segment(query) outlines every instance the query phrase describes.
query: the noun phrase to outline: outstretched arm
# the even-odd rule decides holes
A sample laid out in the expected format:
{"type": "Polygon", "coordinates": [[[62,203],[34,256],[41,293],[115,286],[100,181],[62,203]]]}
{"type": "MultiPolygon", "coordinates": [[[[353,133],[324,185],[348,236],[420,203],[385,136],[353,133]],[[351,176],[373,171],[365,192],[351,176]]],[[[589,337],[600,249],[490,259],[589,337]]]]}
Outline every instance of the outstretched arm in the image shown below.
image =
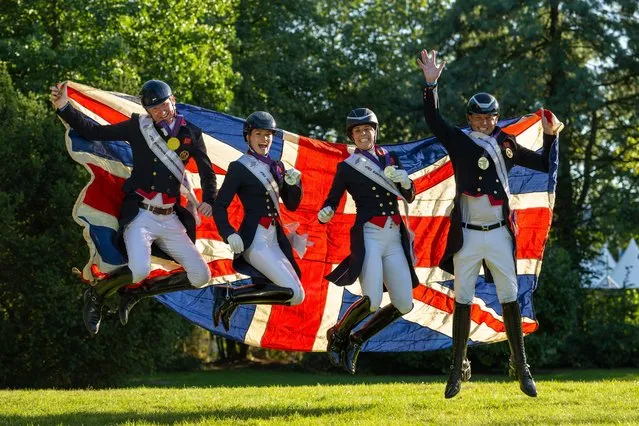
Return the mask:
{"type": "Polygon", "coordinates": [[[63,83],[58,83],[50,88],[51,92],[50,100],[56,109],[56,113],[62,118],[75,130],[82,136],[87,139],[104,141],[115,140],[126,140],[130,123],[130,119],[114,125],[101,125],[94,122],[78,111],[70,104],[67,92],[67,82],[63,83]]]}
{"type": "Polygon", "coordinates": [[[426,81],[423,94],[425,119],[431,131],[446,148],[450,152],[450,145],[453,139],[454,128],[445,121],[441,116],[439,110],[439,103],[437,91],[437,82],[447,62],[437,63],[437,52],[433,50],[430,54],[427,50],[421,50],[421,59],[417,59],[417,63],[422,70],[426,81]]]}
{"type": "Polygon", "coordinates": [[[326,223],[330,221],[334,215],[343,195],[346,190],[346,183],[343,174],[342,163],[340,163],[337,168],[329,193],[325,201],[324,201],[322,209],[318,213],[318,220],[322,223],[326,223]]]}

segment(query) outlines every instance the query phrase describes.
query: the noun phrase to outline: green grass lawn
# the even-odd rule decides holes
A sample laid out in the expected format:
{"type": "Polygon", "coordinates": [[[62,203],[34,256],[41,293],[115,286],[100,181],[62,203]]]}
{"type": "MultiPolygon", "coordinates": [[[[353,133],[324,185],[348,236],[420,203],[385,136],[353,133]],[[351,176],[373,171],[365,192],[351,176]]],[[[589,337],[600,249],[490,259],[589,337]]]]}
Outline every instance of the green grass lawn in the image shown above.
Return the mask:
{"type": "Polygon", "coordinates": [[[536,375],[539,398],[529,398],[519,391],[517,383],[501,376],[475,375],[456,398],[447,401],[443,397],[445,376],[359,376],[311,374],[284,368],[252,367],[184,374],[170,374],[132,379],[122,388],[98,390],[32,390],[0,391],[0,424],[68,424],[72,425],[139,424],[330,424],[334,425],[447,424],[639,424],[639,370],[613,370],[565,371],[536,375]]]}

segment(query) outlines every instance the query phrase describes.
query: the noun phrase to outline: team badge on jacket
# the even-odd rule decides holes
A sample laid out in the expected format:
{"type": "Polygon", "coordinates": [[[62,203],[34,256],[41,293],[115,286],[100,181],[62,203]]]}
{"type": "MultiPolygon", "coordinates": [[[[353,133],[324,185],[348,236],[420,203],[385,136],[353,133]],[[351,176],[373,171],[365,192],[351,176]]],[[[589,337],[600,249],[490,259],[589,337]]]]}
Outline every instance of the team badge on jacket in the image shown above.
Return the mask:
{"type": "Polygon", "coordinates": [[[478,161],[478,167],[483,170],[484,170],[488,169],[489,165],[489,162],[486,156],[481,156],[478,161]]]}
{"type": "Polygon", "coordinates": [[[167,145],[170,150],[175,151],[179,148],[180,144],[180,142],[178,138],[176,137],[172,137],[167,141],[167,145]]]}

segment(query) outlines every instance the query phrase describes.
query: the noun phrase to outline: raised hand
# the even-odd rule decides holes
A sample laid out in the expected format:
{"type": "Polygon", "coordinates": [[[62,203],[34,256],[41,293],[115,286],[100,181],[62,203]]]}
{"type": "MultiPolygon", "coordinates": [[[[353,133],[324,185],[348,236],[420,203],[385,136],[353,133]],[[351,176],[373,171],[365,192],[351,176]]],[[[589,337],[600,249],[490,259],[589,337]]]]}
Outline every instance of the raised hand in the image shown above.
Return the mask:
{"type": "Polygon", "coordinates": [[[542,125],[544,133],[551,135],[557,135],[564,129],[564,124],[556,117],[552,111],[542,108],[541,113],[542,125]]]}
{"type": "Polygon", "coordinates": [[[57,83],[49,88],[51,89],[50,99],[52,103],[55,108],[60,109],[64,107],[69,101],[67,93],[67,83],[66,82],[62,83],[57,83]]]}
{"type": "Polygon", "coordinates": [[[425,49],[421,51],[421,59],[417,58],[417,63],[423,71],[425,79],[428,84],[432,84],[436,83],[444,68],[446,64],[446,61],[441,62],[438,66],[437,61],[437,51],[434,50],[430,53],[425,49]]]}

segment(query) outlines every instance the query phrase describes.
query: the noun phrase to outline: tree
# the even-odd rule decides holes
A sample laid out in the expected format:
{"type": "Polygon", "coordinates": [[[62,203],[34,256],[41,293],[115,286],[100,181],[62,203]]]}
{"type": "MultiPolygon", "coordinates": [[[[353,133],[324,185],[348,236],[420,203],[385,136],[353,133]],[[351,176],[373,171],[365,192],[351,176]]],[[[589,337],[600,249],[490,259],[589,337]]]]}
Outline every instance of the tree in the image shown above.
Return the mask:
{"type": "Polygon", "coordinates": [[[0,20],[0,61],[5,61],[0,70],[0,123],[3,127],[0,152],[8,162],[1,172],[0,201],[4,207],[0,220],[3,230],[0,240],[0,293],[0,334],[11,343],[0,350],[0,386],[76,386],[95,385],[115,380],[120,374],[146,372],[170,368],[182,357],[181,342],[193,326],[154,302],[138,308],[133,322],[122,330],[108,314],[98,337],[91,340],[82,326],[81,297],[84,286],[70,276],[71,267],[80,265],[86,260],[86,247],[79,228],[70,217],[76,196],[88,178],[86,172],[69,160],[63,142],[63,129],[45,98],[48,86],[56,81],[67,79],[79,80],[100,88],[136,94],[142,80],[161,77],[171,83],[178,99],[220,109],[226,108],[232,100],[232,87],[237,77],[230,68],[231,58],[228,48],[233,42],[234,3],[230,1],[176,1],[168,9],[158,1],[83,2],[72,0],[33,1],[11,0],[4,4],[0,20]]]}
{"type": "Polygon", "coordinates": [[[166,80],[172,87],[179,101],[222,110],[228,107],[232,99],[232,89],[239,77],[231,70],[232,59],[229,49],[234,42],[235,0],[177,0],[168,5],[158,0],[117,0],[106,2],[71,0],[8,0],[0,17],[0,60],[7,62],[10,74],[19,90],[41,92],[55,81],[70,79],[83,82],[98,88],[136,94],[143,81],[154,78],[166,80]]]}
{"type": "Polygon", "coordinates": [[[429,22],[436,6],[426,7],[428,1],[408,2],[403,6],[381,1],[353,1],[339,2],[287,1],[274,4],[260,0],[242,0],[236,26],[238,45],[235,55],[235,68],[243,79],[236,92],[233,113],[244,116],[255,110],[264,109],[272,112],[282,127],[293,132],[331,140],[346,140],[344,125],[346,115],[353,108],[365,106],[375,111],[380,119],[380,139],[386,144],[423,137],[422,128],[416,124],[422,122],[421,105],[415,102],[420,93],[419,85],[412,76],[415,72],[414,62],[424,33],[423,22],[429,22]]]}

